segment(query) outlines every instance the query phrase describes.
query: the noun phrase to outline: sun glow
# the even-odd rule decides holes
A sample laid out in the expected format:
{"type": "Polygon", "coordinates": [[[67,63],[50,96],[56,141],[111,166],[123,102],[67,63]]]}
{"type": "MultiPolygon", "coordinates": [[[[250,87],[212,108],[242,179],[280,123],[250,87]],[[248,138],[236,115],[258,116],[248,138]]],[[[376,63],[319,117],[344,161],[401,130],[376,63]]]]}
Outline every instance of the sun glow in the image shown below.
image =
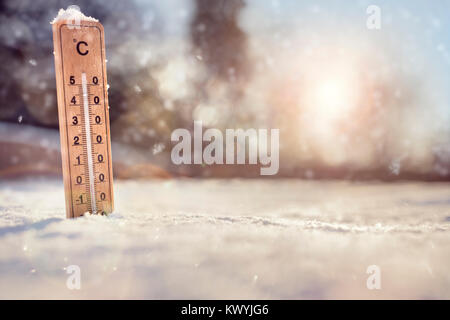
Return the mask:
{"type": "Polygon", "coordinates": [[[325,68],[315,69],[322,71],[313,73],[308,82],[308,87],[303,105],[313,115],[316,121],[324,122],[329,125],[332,122],[347,117],[352,110],[356,107],[361,89],[356,76],[354,70],[348,66],[344,67],[342,64],[337,66],[327,64],[325,68]]]}
{"type": "Polygon", "coordinates": [[[303,65],[300,85],[298,106],[299,124],[302,129],[300,139],[304,145],[308,144],[305,154],[309,155],[314,154],[328,165],[341,165],[345,163],[348,153],[352,151],[348,143],[355,128],[362,126],[361,119],[361,108],[365,105],[364,99],[367,85],[361,76],[361,66],[355,56],[348,55],[323,57],[316,59],[309,59],[307,66],[303,65]]]}
{"type": "Polygon", "coordinates": [[[316,112],[320,114],[324,118],[332,120],[346,115],[348,111],[352,109],[355,104],[355,96],[354,92],[355,88],[352,89],[352,84],[346,79],[335,78],[329,77],[331,78],[324,79],[322,83],[317,84],[315,90],[313,90],[312,103],[316,112]]]}

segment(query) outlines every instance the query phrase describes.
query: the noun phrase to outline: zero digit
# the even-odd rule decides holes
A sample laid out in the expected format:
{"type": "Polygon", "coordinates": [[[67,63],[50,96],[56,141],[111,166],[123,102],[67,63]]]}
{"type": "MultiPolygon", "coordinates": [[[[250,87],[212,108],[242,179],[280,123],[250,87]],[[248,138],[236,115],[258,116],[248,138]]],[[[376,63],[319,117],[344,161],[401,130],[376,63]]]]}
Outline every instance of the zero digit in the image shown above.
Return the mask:
{"type": "Polygon", "coordinates": [[[100,116],[96,116],[95,119],[96,124],[100,124],[101,122],[101,117],[100,116]]]}
{"type": "Polygon", "coordinates": [[[98,144],[101,144],[102,142],[102,136],[101,135],[97,135],[96,140],[98,144]]]}
{"type": "Polygon", "coordinates": [[[100,163],[103,162],[104,159],[102,154],[99,154],[97,158],[98,158],[98,162],[100,163]]]}
{"type": "Polygon", "coordinates": [[[97,85],[98,83],[98,79],[95,75],[93,78],[93,83],[97,85]]]}
{"type": "Polygon", "coordinates": [[[100,173],[99,175],[99,179],[102,183],[104,181],[105,177],[103,173],[100,173]]]}
{"type": "Polygon", "coordinates": [[[81,176],[77,176],[76,180],[77,184],[81,184],[82,182],[82,177],[81,176]]]}
{"type": "Polygon", "coordinates": [[[98,96],[95,96],[94,98],[94,102],[95,104],[99,104],[100,100],[98,96]]]}

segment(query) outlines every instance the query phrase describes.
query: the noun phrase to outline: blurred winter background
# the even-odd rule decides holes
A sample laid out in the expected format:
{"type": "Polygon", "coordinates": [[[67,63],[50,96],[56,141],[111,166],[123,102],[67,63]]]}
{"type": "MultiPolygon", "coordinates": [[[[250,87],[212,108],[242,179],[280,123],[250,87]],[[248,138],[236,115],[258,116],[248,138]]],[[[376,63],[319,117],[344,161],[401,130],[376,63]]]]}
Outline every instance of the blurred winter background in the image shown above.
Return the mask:
{"type": "Polygon", "coordinates": [[[450,2],[446,0],[348,1],[242,0],[86,1],[3,0],[0,4],[0,289],[0,298],[244,298],[251,299],[264,298],[450,298],[450,77],[450,2]],[[108,217],[91,216],[65,221],[64,192],[62,185],[52,38],[50,22],[58,10],[76,3],[86,15],[98,18],[105,26],[114,169],[115,179],[115,212],[108,217]],[[280,171],[276,179],[153,179],[185,176],[196,177],[259,177],[259,167],[246,165],[202,166],[174,166],[170,159],[172,129],[193,127],[193,120],[202,120],[204,126],[218,128],[280,128],[280,171]],[[368,30],[366,8],[373,3],[381,8],[381,30],[368,30]],[[81,267],[81,290],[68,290],[66,269],[70,264],[81,267]],[[381,290],[367,290],[368,265],[381,267],[381,290]],[[56,177],[16,179],[38,174],[56,177]],[[147,181],[133,179],[140,177],[153,178],[147,181]]]}
{"type": "Polygon", "coordinates": [[[178,175],[223,177],[232,176],[257,176],[260,170],[247,166],[172,166],[170,159],[170,134],[177,127],[193,129],[193,120],[202,120],[205,127],[228,128],[280,128],[280,177],[322,178],[412,178],[432,180],[449,180],[450,171],[450,3],[444,0],[424,1],[376,1],[381,10],[381,30],[368,30],[366,9],[373,1],[344,2],[340,1],[175,0],[163,1],[73,1],[7,0],[0,3],[0,89],[0,173],[10,176],[59,171],[58,145],[49,151],[57,140],[58,123],[51,28],[49,23],[61,8],[76,3],[86,15],[98,18],[105,26],[112,135],[116,175],[125,177],[178,175]],[[129,164],[146,166],[149,170],[133,170],[129,164]],[[34,141],[27,138],[27,131],[34,141]]]}

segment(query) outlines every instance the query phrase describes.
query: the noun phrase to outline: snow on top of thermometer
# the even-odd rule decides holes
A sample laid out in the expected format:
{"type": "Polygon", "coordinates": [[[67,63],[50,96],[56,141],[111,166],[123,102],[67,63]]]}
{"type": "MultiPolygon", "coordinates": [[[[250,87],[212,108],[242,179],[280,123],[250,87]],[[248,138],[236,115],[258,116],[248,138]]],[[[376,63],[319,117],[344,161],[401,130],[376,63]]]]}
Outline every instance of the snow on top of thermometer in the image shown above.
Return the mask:
{"type": "Polygon", "coordinates": [[[80,10],[78,6],[72,5],[74,6],[69,6],[66,10],[62,9],[59,10],[58,14],[51,23],[52,24],[56,23],[56,22],[65,20],[76,21],[89,21],[98,22],[98,20],[92,17],[85,16],[80,10]]]}

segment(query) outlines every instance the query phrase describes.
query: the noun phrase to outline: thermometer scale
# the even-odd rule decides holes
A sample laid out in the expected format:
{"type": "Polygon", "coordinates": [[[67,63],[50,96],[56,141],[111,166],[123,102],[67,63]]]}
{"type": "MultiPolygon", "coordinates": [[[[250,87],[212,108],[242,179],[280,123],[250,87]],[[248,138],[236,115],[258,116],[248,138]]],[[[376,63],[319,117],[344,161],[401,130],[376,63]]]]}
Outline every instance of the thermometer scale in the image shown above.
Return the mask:
{"type": "Polygon", "coordinates": [[[103,27],[99,22],[90,20],[62,20],[54,21],[52,28],[53,34],[60,134],[63,175],[66,205],[66,218],[73,218],[81,216],[88,212],[94,214],[107,214],[113,211],[113,184],[107,86],[104,35],[103,27]]]}

